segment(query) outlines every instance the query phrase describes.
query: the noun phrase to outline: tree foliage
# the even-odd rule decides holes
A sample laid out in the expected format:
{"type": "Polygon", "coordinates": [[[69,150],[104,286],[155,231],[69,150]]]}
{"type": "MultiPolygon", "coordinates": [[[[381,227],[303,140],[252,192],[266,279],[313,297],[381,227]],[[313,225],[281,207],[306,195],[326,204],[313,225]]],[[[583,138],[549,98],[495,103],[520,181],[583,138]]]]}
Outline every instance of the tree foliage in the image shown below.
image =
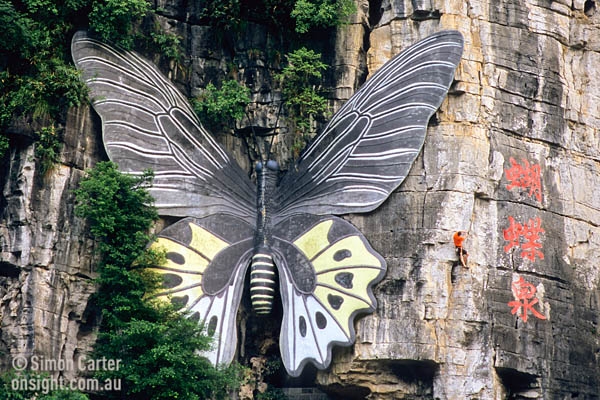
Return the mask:
{"type": "Polygon", "coordinates": [[[297,0],[290,14],[295,21],[295,32],[304,34],[315,28],[325,28],[338,26],[346,22],[350,16],[356,12],[356,7],[354,1],[340,0],[297,0]]]}
{"type": "Polygon", "coordinates": [[[40,161],[42,174],[44,173],[52,168],[59,159],[62,143],[59,138],[57,130],[54,125],[51,125],[43,128],[38,132],[38,139],[35,145],[35,155],[38,159],[40,161]]]}
{"type": "Polygon", "coordinates": [[[257,1],[239,0],[208,0],[204,2],[200,13],[205,22],[221,30],[235,30],[245,21],[252,21],[266,25],[286,39],[290,40],[289,33],[304,35],[314,29],[318,29],[335,27],[346,23],[350,15],[356,12],[356,7],[353,0],[261,0],[257,1]]]}
{"type": "Polygon", "coordinates": [[[135,24],[150,12],[150,4],[145,0],[95,0],[92,4],[92,9],[89,15],[90,25],[92,29],[103,41],[112,42],[128,49],[133,46],[134,30],[135,24]]]}
{"type": "Polygon", "coordinates": [[[321,61],[321,54],[303,47],[286,55],[287,64],[277,78],[280,83],[285,105],[288,107],[288,114],[291,118],[295,126],[296,138],[292,149],[297,155],[315,133],[314,124],[316,118],[324,117],[327,110],[327,100],[320,92],[320,83],[322,79],[322,72],[326,70],[327,65],[321,61]]]}
{"type": "MultiPolygon", "coordinates": [[[[71,36],[77,29],[87,27],[102,39],[130,48],[134,39],[134,27],[150,10],[150,3],[144,0],[0,0],[0,94],[0,158],[8,147],[8,141],[4,134],[5,129],[15,117],[28,116],[44,126],[59,131],[68,108],[79,105],[87,99],[87,90],[71,60],[70,49],[71,36]]],[[[178,49],[178,38],[158,31],[150,37],[152,43],[172,56],[178,49]]],[[[42,169],[47,169],[46,162],[50,159],[46,158],[42,160],[42,169]]],[[[38,132],[38,137],[43,137],[45,132],[38,132]]]]}
{"type": "Polygon", "coordinates": [[[234,30],[240,26],[242,15],[241,0],[207,0],[201,4],[203,5],[200,11],[200,17],[208,23],[208,24],[221,31],[229,31],[234,30]]]}
{"type": "Polygon", "coordinates": [[[249,89],[243,86],[234,80],[228,80],[222,82],[220,90],[211,83],[208,84],[202,94],[193,99],[192,102],[194,109],[202,121],[207,123],[211,127],[218,127],[226,124],[230,126],[245,116],[245,108],[251,101],[250,97],[251,93],[249,89]]]}
{"type": "Polygon", "coordinates": [[[0,375],[0,399],[7,400],[89,400],[88,396],[80,392],[66,389],[59,389],[51,390],[50,376],[46,374],[35,373],[28,371],[18,372],[11,371],[0,375]],[[22,389],[24,390],[15,390],[15,388],[22,389]]]}
{"type": "MultiPolygon", "coordinates": [[[[70,40],[70,36],[74,20],[78,19],[78,12],[86,2],[82,0],[67,1],[58,5],[52,0],[28,0],[16,1],[0,0],[0,23],[3,27],[0,33],[0,90],[3,94],[0,99],[0,130],[6,127],[15,116],[29,115],[41,121],[54,121],[60,118],[60,114],[70,107],[81,103],[86,97],[86,88],[80,80],[78,73],[70,62],[70,56],[67,44],[70,40]]],[[[2,139],[4,145],[0,144],[0,150],[6,147],[6,139],[2,139]]]]}
{"type": "Polygon", "coordinates": [[[80,182],[80,186],[75,192],[77,202],[76,215],[87,218],[91,225],[91,234],[100,241],[99,250],[103,257],[103,265],[114,264],[121,266],[129,266],[145,252],[145,246],[151,240],[148,231],[158,216],[157,211],[152,206],[153,200],[147,190],[152,181],[153,175],[149,170],[140,176],[127,175],[120,172],[115,164],[111,162],[99,162],[94,169],[89,170],[85,178],[80,182]]]}
{"type": "Polygon", "coordinates": [[[214,368],[207,359],[199,355],[197,351],[209,349],[210,341],[196,321],[187,318],[170,303],[159,301],[152,296],[160,289],[161,279],[149,269],[164,262],[164,254],[147,249],[146,245],[150,239],[148,231],[158,217],[147,189],[152,179],[152,173],[147,172],[140,176],[132,176],[120,173],[113,162],[100,162],[87,174],[76,191],[76,214],[89,220],[93,236],[98,240],[101,259],[98,282],[100,289],[95,299],[102,312],[101,329],[95,349],[95,358],[121,359],[121,367],[114,371],[98,371],[97,377],[102,380],[109,379],[121,379],[123,393],[107,392],[102,394],[107,398],[149,399],[153,400],[178,398],[189,399],[227,398],[230,389],[238,386],[238,374],[236,368],[220,369],[214,368]]]}

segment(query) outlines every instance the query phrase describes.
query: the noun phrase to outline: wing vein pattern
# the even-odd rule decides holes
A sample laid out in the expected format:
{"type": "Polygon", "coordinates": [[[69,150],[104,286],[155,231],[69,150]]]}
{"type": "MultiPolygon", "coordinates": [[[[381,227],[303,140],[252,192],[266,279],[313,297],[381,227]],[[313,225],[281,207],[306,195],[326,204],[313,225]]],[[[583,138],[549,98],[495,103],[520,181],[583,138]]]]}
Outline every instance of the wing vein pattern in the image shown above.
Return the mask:
{"type": "Polygon", "coordinates": [[[307,148],[298,161],[282,179],[276,201],[279,220],[292,215],[306,212],[319,215],[367,212],[377,208],[404,179],[422,147],[428,122],[445,97],[462,54],[463,40],[459,32],[442,31],[415,44],[387,63],[339,110],[324,130],[307,148]]]}
{"type": "Polygon", "coordinates": [[[148,169],[152,169],[156,175],[150,192],[161,215],[203,217],[224,211],[253,224],[256,213],[256,188],[251,183],[247,175],[202,126],[188,101],[174,85],[150,62],[137,54],[104,44],[89,37],[83,32],[77,32],[72,41],[72,53],[75,62],[91,92],[92,104],[102,119],[104,145],[111,160],[117,163],[122,171],[133,174],[139,174],[148,169]]]}
{"type": "Polygon", "coordinates": [[[290,375],[298,376],[306,363],[311,363],[320,369],[326,368],[331,360],[331,349],[333,345],[349,346],[355,340],[354,319],[358,314],[372,312],[377,306],[371,287],[382,279],[386,268],[385,260],[370,246],[362,234],[351,224],[337,217],[331,216],[324,217],[304,214],[294,216],[276,226],[273,234],[276,264],[279,271],[282,302],[285,306],[280,336],[280,347],[284,366],[290,375]]]}
{"type": "Polygon", "coordinates": [[[214,347],[205,354],[214,365],[231,363],[236,350],[237,336],[236,317],[243,290],[244,277],[250,258],[253,246],[252,234],[253,228],[240,219],[222,214],[218,214],[201,219],[186,218],[164,229],[150,247],[166,251],[166,262],[151,268],[163,277],[164,289],[155,295],[159,298],[174,302],[185,309],[203,325],[208,335],[214,337],[214,347]]]}

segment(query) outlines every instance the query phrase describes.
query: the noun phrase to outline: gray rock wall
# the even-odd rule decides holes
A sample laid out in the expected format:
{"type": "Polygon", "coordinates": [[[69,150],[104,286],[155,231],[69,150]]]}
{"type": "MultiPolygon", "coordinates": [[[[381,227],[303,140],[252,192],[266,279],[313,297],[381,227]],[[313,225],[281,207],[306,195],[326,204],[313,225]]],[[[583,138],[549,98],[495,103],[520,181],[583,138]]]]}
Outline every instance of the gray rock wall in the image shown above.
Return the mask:
{"type": "Polygon", "coordinates": [[[417,398],[597,398],[600,392],[598,316],[598,240],[599,182],[597,110],[600,104],[596,87],[598,53],[590,32],[598,32],[599,17],[589,3],[517,1],[483,2],[430,2],[428,19],[416,23],[415,11],[421,2],[382,2],[382,17],[370,33],[369,68],[376,67],[409,42],[441,28],[459,29],[466,39],[465,53],[452,91],[430,128],[424,151],[405,184],[373,215],[351,217],[385,255],[389,265],[386,279],[378,287],[379,310],[359,323],[360,337],[352,352],[341,353],[332,371],[319,374],[320,383],[332,386],[358,383],[371,389],[373,398],[417,398]],[[456,266],[451,237],[454,230],[468,231],[469,269],[456,266]],[[415,378],[402,370],[408,367],[430,371],[415,378]]]}
{"type": "MultiPolygon", "coordinates": [[[[316,382],[333,397],[383,399],[502,399],[506,398],[597,399],[600,392],[599,340],[600,260],[600,83],[600,13],[594,1],[383,0],[359,3],[359,15],[349,24],[316,45],[331,66],[329,98],[338,107],[370,73],[407,45],[440,29],[458,29],[465,38],[465,52],[450,94],[431,123],[424,148],[405,183],[373,214],[347,216],[388,261],[388,276],[376,287],[377,312],[358,321],[356,346],[335,350],[332,368],[317,374],[316,382]],[[454,230],[468,231],[469,269],[458,266],[451,237],[454,230]]],[[[39,354],[52,358],[70,358],[88,350],[94,338],[95,316],[87,301],[93,290],[93,243],[87,236],[85,224],[73,215],[72,193],[84,170],[105,157],[99,139],[97,118],[85,107],[70,112],[66,127],[62,163],[42,177],[37,171],[32,146],[24,139],[2,163],[0,209],[0,349],[10,356],[39,354]]],[[[182,36],[189,59],[166,72],[190,95],[208,81],[229,75],[234,64],[236,78],[252,87],[258,123],[269,125],[275,120],[271,77],[278,65],[269,54],[281,48],[262,26],[252,25],[233,42],[215,40],[215,32],[198,24],[191,2],[159,0],[156,5],[164,10],[161,24],[182,36]]],[[[250,165],[239,141],[228,135],[218,136],[246,167],[250,165]]],[[[282,161],[290,158],[288,137],[283,124],[277,150],[282,161]]],[[[3,356],[0,367],[7,368],[11,358],[3,356]]]]}
{"type": "Polygon", "coordinates": [[[0,348],[3,352],[0,366],[3,370],[10,367],[11,359],[17,355],[27,357],[34,355],[54,360],[73,359],[88,352],[95,338],[94,327],[96,322],[93,311],[88,309],[88,298],[96,290],[92,280],[95,276],[94,243],[89,237],[86,224],[74,215],[72,190],[76,188],[83,171],[105,156],[100,143],[98,116],[91,116],[89,109],[85,107],[68,113],[65,128],[61,133],[64,143],[59,164],[43,175],[39,172],[34,153],[34,145],[27,137],[28,130],[35,129],[24,122],[11,138],[13,146],[2,162],[0,213],[0,348]]]}

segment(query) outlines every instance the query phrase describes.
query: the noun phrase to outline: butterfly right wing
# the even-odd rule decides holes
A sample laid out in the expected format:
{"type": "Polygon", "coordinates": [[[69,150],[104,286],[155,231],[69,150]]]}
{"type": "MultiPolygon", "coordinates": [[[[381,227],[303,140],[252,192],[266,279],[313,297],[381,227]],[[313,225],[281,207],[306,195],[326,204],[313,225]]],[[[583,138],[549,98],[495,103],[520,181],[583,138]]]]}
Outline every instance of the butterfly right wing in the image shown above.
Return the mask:
{"type": "Polygon", "coordinates": [[[358,315],[373,312],[376,307],[376,301],[371,288],[384,277],[387,262],[373,249],[359,230],[349,223],[335,216],[319,216],[300,214],[286,220],[274,227],[273,236],[274,257],[279,270],[281,299],[283,304],[283,317],[280,335],[280,346],[283,363],[290,376],[299,376],[307,363],[311,363],[320,369],[327,368],[331,362],[333,345],[344,346],[352,345],[355,340],[354,320],[358,315]]]}
{"type": "Polygon", "coordinates": [[[414,44],[384,65],[354,94],[334,116],[325,129],[305,150],[298,161],[282,179],[277,196],[274,200],[278,220],[300,213],[323,215],[332,214],[336,215],[371,211],[378,207],[406,177],[424,142],[428,121],[445,97],[462,54],[463,39],[460,33],[455,31],[442,31],[414,44]]]}
{"type": "Polygon", "coordinates": [[[148,169],[154,170],[154,180],[150,191],[160,215],[204,217],[219,212],[237,216],[250,223],[254,223],[256,212],[256,190],[247,175],[202,126],[186,98],[178,90],[152,63],[135,53],[108,45],[87,36],[83,31],[75,33],[72,42],[72,53],[74,61],[91,93],[92,105],[102,119],[103,141],[110,159],[118,164],[121,170],[128,173],[139,174],[148,169]]]}
{"type": "Polygon", "coordinates": [[[156,295],[183,307],[203,324],[206,333],[214,339],[213,349],[205,354],[214,365],[229,364],[233,359],[237,346],[237,333],[236,318],[241,298],[246,270],[249,264],[253,248],[253,228],[238,218],[223,214],[219,214],[200,219],[186,218],[163,230],[150,248],[166,250],[166,260],[164,264],[151,269],[162,276],[165,289],[156,295]]]}

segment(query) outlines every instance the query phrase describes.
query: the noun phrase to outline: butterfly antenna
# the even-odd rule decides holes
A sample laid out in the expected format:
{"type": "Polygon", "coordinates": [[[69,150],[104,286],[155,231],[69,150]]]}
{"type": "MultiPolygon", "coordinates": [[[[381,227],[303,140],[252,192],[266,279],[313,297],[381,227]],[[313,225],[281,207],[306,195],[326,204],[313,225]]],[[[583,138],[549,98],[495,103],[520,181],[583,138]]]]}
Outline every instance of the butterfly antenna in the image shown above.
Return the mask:
{"type": "Polygon", "coordinates": [[[268,158],[271,154],[271,150],[273,146],[275,135],[272,135],[269,144],[268,142],[267,153],[266,151],[268,158]]]}
{"type": "Polygon", "coordinates": [[[250,145],[246,136],[242,136],[245,146],[247,150],[247,155],[249,162],[250,167],[248,172],[248,176],[251,177],[253,173],[254,169],[253,165],[253,161],[250,150],[250,145]]]}
{"type": "MultiPolygon", "coordinates": [[[[274,125],[274,129],[277,129],[278,127],[278,123],[282,108],[283,104],[283,101],[281,100],[278,108],[276,120],[274,125]]],[[[269,156],[271,154],[271,150],[273,146],[274,141],[276,134],[275,134],[271,136],[271,138],[270,142],[268,146],[267,156],[269,156]]]]}
{"type": "Polygon", "coordinates": [[[257,136],[254,125],[251,118],[249,114],[246,110],[245,114],[247,119],[249,123],[252,134],[253,143],[259,156],[261,162],[264,163],[266,162],[265,158],[263,157],[263,153],[259,144],[257,136]]]}

